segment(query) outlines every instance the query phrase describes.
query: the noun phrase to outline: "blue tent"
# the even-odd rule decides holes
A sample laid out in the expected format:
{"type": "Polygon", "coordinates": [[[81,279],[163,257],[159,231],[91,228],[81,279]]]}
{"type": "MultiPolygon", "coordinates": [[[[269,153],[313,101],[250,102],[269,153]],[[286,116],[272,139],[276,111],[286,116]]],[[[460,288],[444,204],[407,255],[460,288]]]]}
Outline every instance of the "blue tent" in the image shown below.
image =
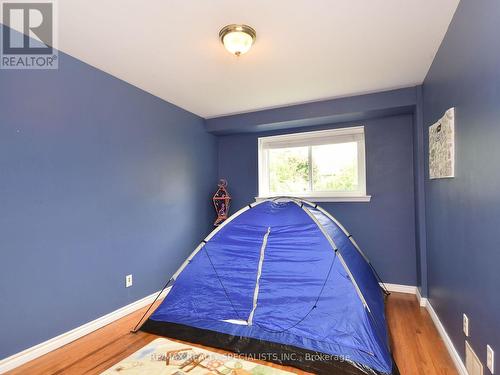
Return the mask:
{"type": "Polygon", "coordinates": [[[319,374],[399,374],[390,353],[384,310],[384,296],[373,268],[352,237],[330,214],[316,204],[295,198],[280,198],[254,203],[240,210],[205,238],[170,280],[173,285],[167,297],[141,328],[145,331],[183,340],[247,354],[256,358],[293,366],[319,374]]]}

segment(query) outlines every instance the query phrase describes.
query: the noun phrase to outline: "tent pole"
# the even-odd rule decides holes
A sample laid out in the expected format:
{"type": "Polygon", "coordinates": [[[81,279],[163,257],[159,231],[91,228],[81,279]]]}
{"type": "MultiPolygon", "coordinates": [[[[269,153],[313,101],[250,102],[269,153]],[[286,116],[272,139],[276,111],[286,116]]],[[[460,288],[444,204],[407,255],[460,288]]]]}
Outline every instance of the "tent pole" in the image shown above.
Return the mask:
{"type": "Polygon", "coordinates": [[[140,319],[135,326],[130,332],[133,333],[137,333],[141,326],[139,326],[152,307],[156,302],[160,296],[168,286],[173,279],[171,278],[170,278],[159,293],[157,295],[152,303],[151,303],[146,311],[140,319]]]}
{"type": "Polygon", "coordinates": [[[260,201],[262,202],[253,203],[244,207],[232,215],[216,228],[205,238],[183,263],[179,268],[174,274],[171,278],[175,281],[189,263],[205,244],[209,241],[226,225],[244,212],[266,201],[260,201]]]}
{"type": "Polygon", "coordinates": [[[171,282],[174,282],[180,274],[191,261],[194,257],[212,237],[220,231],[224,226],[244,212],[263,202],[252,203],[248,205],[241,209],[231,216],[209,234],[198,246],[183,263],[179,268],[167,282],[151,304],[141,318],[130,332],[135,333],[139,330],[142,325],[140,325],[144,318],[161,295],[171,282]]]}
{"type": "MultiPolygon", "coordinates": [[[[387,297],[390,293],[387,289],[384,283],[378,273],[369,259],[361,249],[353,237],[340,222],[323,208],[317,204],[306,199],[301,198],[297,198],[289,196],[274,196],[276,197],[269,198],[265,200],[276,201],[280,199],[287,199],[296,203],[303,209],[304,203],[312,207],[317,209],[325,215],[337,225],[344,233],[348,238],[358,252],[365,260],[368,264],[372,271],[375,277],[381,285],[382,290],[387,297]]],[[[320,224],[317,223],[320,227],[321,228],[320,224]]]]}
{"type": "MultiPolygon", "coordinates": [[[[361,249],[353,237],[339,221],[328,212],[320,206],[316,206],[316,208],[334,222],[344,233],[349,239],[353,245],[356,249],[369,265],[376,278],[382,285],[383,290],[385,295],[390,295],[390,293],[387,289],[384,283],[374,267],[369,259],[361,249]]],[[[310,201],[302,200],[312,206],[315,206],[310,201]]]]}
{"type": "MultiPolygon", "coordinates": [[[[310,211],[303,207],[303,204],[299,206],[311,217],[311,219],[314,221],[330,243],[338,256],[344,268],[349,275],[354,286],[361,300],[368,311],[368,315],[375,327],[376,334],[382,342],[384,342],[378,330],[378,326],[375,321],[371,311],[362,294],[353,276],[343,258],[340,251],[336,247],[334,243],[332,238],[328,235],[322,226],[319,222],[310,211]]],[[[366,260],[376,277],[376,279],[378,275],[369,261],[364,255],[355,242],[353,243],[352,237],[340,223],[321,207],[314,203],[303,200],[299,200],[303,203],[304,202],[314,208],[318,208],[320,212],[324,214],[338,225],[344,233],[351,241],[355,247],[366,260]]],[[[385,285],[383,285],[384,293],[386,293],[385,285]]],[[[388,344],[386,341],[385,343],[387,346],[388,344]]],[[[293,202],[297,203],[296,201],[293,202]]]]}
{"type": "Polygon", "coordinates": [[[369,312],[371,313],[370,308],[367,303],[355,279],[344,260],[342,255],[338,248],[335,244],[333,240],[328,234],[323,227],[312,213],[296,201],[294,199],[293,202],[297,204],[313,221],[318,227],[325,237],[331,246],[334,251],[338,256],[341,262],[343,267],[348,274],[354,287],[355,287],[357,293],[360,299],[369,312]]]}

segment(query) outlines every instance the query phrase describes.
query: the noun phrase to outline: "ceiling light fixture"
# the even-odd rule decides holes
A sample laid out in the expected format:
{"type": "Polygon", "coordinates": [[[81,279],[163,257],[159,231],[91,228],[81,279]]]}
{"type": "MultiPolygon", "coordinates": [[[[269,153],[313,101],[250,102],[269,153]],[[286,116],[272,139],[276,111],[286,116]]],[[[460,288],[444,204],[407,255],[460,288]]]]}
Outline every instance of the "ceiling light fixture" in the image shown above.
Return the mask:
{"type": "Polygon", "coordinates": [[[226,26],[220,30],[219,35],[220,40],[226,49],[231,53],[237,56],[239,56],[249,51],[256,39],[256,34],[255,30],[251,27],[247,25],[239,24],[232,24],[226,26]]]}

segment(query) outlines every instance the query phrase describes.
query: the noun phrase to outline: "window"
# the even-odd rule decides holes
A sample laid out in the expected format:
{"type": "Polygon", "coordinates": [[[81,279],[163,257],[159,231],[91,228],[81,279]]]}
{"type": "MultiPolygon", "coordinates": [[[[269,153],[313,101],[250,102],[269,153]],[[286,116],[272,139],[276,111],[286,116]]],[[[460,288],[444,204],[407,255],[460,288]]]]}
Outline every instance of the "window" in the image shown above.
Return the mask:
{"type": "Polygon", "coordinates": [[[259,153],[259,197],[265,197],[287,195],[309,198],[318,201],[369,201],[370,197],[366,195],[365,151],[364,132],[364,126],[274,136],[258,138],[259,153]]]}

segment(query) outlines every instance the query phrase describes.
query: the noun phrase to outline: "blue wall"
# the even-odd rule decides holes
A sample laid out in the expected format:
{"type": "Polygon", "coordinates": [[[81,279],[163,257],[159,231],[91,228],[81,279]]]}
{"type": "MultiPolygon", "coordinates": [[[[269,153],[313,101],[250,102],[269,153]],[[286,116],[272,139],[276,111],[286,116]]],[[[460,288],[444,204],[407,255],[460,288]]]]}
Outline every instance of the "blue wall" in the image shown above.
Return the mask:
{"type": "MultiPolygon", "coordinates": [[[[341,221],[354,236],[359,244],[368,255],[383,278],[386,282],[416,285],[416,264],[413,162],[413,118],[411,114],[361,121],[365,128],[367,163],[367,193],[373,196],[370,203],[320,203],[325,208],[341,221]]],[[[341,127],[361,124],[357,122],[352,124],[339,124],[327,126],[268,132],[227,135],[218,138],[219,148],[219,176],[228,179],[230,193],[233,197],[232,205],[233,211],[253,201],[258,193],[258,169],[257,137],[265,135],[281,134],[286,132],[341,127]]]]}
{"type": "Polygon", "coordinates": [[[423,88],[425,122],[426,128],[440,118],[446,109],[456,106],[456,179],[426,181],[426,203],[428,250],[428,278],[430,299],[458,351],[464,355],[464,338],[461,327],[462,312],[467,313],[471,321],[471,344],[485,365],[486,361],[486,344],[491,344],[498,354],[500,347],[500,271],[500,167],[500,57],[499,36],[500,2],[493,0],[462,0],[441,46],[425,80],[423,88]]]}
{"type": "Polygon", "coordinates": [[[103,315],[158,290],[210,228],[213,218],[210,197],[216,183],[216,141],[214,136],[206,133],[202,119],[60,52],[59,71],[0,71],[0,223],[0,358],[13,354],[103,315]],[[124,288],[125,274],[134,275],[134,287],[124,288]]]}
{"type": "Polygon", "coordinates": [[[309,126],[329,125],[334,123],[362,121],[367,119],[413,113],[417,104],[417,95],[420,87],[409,87],[367,94],[318,101],[250,112],[213,118],[206,120],[206,130],[214,134],[224,134],[250,132],[260,132],[284,129],[290,129],[309,126]]]}
{"type": "Polygon", "coordinates": [[[424,294],[428,287],[430,300],[460,353],[464,351],[460,314],[467,313],[471,320],[471,343],[485,364],[485,344],[500,348],[499,296],[500,227],[500,171],[498,167],[500,130],[500,49],[498,45],[499,2],[492,0],[462,0],[424,83],[421,97],[419,88],[311,104],[205,121],[206,128],[216,134],[239,133],[215,137],[204,132],[204,120],[61,53],[58,71],[0,71],[0,211],[8,214],[0,215],[0,358],[5,357],[98,317],[157,290],[210,228],[213,216],[209,200],[217,175],[228,178],[234,209],[252,201],[257,194],[257,136],[344,126],[337,122],[359,120],[366,126],[368,193],[374,197],[370,203],[323,203],[355,236],[387,282],[421,285],[424,294]],[[424,168],[427,176],[427,128],[451,106],[456,106],[457,166],[455,179],[425,181],[425,192],[420,179],[424,168]],[[124,289],[124,275],[134,273],[134,287],[124,289]],[[281,128],[264,133],[254,132],[281,128]]]}
{"type": "Polygon", "coordinates": [[[426,143],[423,116],[423,109],[422,86],[416,87],[416,104],[414,113],[413,140],[414,166],[415,225],[417,256],[416,267],[417,265],[417,286],[422,297],[427,297],[428,293],[427,276],[427,240],[426,229],[425,206],[425,156],[423,152],[425,141],[426,143]]]}

